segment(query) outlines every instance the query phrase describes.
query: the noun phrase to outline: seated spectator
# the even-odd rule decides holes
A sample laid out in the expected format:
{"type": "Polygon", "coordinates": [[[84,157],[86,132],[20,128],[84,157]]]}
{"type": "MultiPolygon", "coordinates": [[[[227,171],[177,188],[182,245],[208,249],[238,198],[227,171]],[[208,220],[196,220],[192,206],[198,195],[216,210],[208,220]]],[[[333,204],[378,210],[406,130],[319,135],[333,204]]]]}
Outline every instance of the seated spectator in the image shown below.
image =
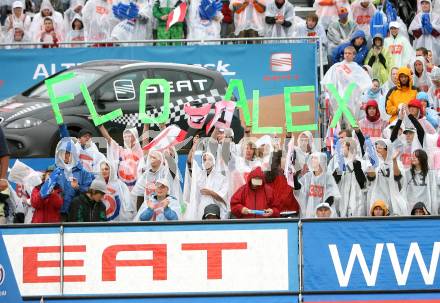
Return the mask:
{"type": "Polygon", "coordinates": [[[155,194],[151,195],[149,200],[144,202],[139,210],[139,221],[167,221],[178,220],[181,214],[180,204],[175,197],[169,195],[169,182],[165,179],[159,179],[155,185],[155,194]]]}
{"type": "Polygon", "coordinates": [[[258,0],[231,0],[230,7],[234,14],[235,35],[241,38],[255,37],[264,36],[265,32],[265,26],[264,21],[266,8],[263,2],[261,2],[258,0]]]}
{"type": "Polygon", "coordinates": [[[364,32],[358,29],[351,37],[350,41],[340,45],[334,50],[333,55],[333,63],[340,62],[344,60],[344,50],[349,46],[354,47],[356,51],[355,55],[354,62],[358,63],[361,67],[363,65],[368,52],[368,48],[367,43],[364,32]]]}
{"type": "Polygon", "coordinates": [[[20,26],[22,27],[25,32],[28,32],[30,28],[31,24],[31,19],[28,15],[24,13],[24,5],[22,1],[19,0],[12,3],[12,14],[8,15],[8,16],[5,21],[5,26],[4,30],[7,32],[11,32],[15,27],[20,26]]]}
{"type": "Polygon", "coordinates": [[[46,43],[42,45],[42,48],[58,48],[59,46],[58,42],[61,42],[61,35],[59,31],[54,27],[54,23],[52,19],[53,18],[47,17],[44,20],[44,25],[41,32],[35,37],[35,41],[44,43],[46,43]]]}
{"type": "Polygon", "coordinates": [[[329,218],[334,217],[334,211],[329,204],[324,202],[325,203],[321,203],[316,206],[315,217],[318,218],[329,218]]]}
{"type": "MultiPolygon", "coordinates": [[[[30,201],[32,206],[35,210],[32,219],[32,223],[57,223],[61,221],[60,214],[60,210],[63,203],[62,192],[60,187],[56,185],[52,190],[47,196],[43,197],[40,192],[41,188],[44,184],[43,183],[33,188],[30,201]]],[[[53,166],[50,166],[45,172],[42,177],[42,181],[46,183],[50,182],[49,175],[53,172],[54,168],[53,166]]]]}
{"type": "Polygon", "coordinates": [[[209,204],[211,205],[207,205],[204,210],[203,220],[219,220],[220,218],[220,208],[215,204],[209,204]]]}
{"type": "Polygon", "coordinates": [[[233,195],[231,199],[231,213],[237,218],[251,218],[274,217],[279,217],[279,201],[274,197],[272,189],[266,183],[264,174],[260,166],[256,168],[252,170],[248,177],[248,182],[237,190],[233,195]]]}
{"type": "Polygon", "coordinates": [[[389,212],[387,204],[383,201],[381,200],[377,200],[372,206],[370,211],[370,215],[373,216],[378,216],[380,217],[385,216],[389,216],[389,212]]]}
{"type": "Polygon", "coordinates": [[[414,206],[411,212],[411,215],[414,216],[423,216],[430,215],[430,213],[427,209],[424,203],[422,202],[417,202],[414,206]]]}
{"type": "Polygon", "coordinates": [[[439,15],[431,11],[431,0],[421,0],[421,10],[414,18],[411,23],[409,28],[409,32],[415,39],[413,43],[414,48],[424,47],[429,50],[433,50],[433,64],[440,64],[440,59],[438,49],[440,46],[440,42],[439,38],[440,34],[440,15],[439,15]]]}
{"type": "Polygon", "coordinates": [[[89,190],[85,193],[81,193],[79,196],[74,198],[72,205],[77,205],[78,207],[74,209],[77,210],[76,217],[74,213],[73,216],[77,218],[72,222],[102,222],[106,221],[106,208],[102,200],[107,191],[106,186],[103,182],[98,180],[94,180],[91,184],[89,190]]]}
{"type": "Polygon", "coordinates": [[[341,7],[338,11],[339,20],[334,20],[336,21],[331,22],[328,28],[327,37],[329,42],[328,47],[328,54],[330,63],[336,63],[332,61],[334,52],[336,48],[343,44],[350,42],[352,36],[358,28],[356,24],[349,18],[349,13],[346,7],[341,7]]]}
{"type": "Polygon", "coordinates": [[[391,68],[394,64],[393,60],[385,47],[384,49],[384,42],[382,34],[376,34],[373,40],[373,45],[367,55],[365,59],[365,63],[369,65],[372,69],[372,78],[380,80],[380,85],[383,85],[387,80],[390,73],[391,68]]]}
{"type": "Polygon", "coordinates": [[[400,33],[400,26],[399,22],[390,22],[389,27],[390,35],[384,39],[384,47],[389,53],[393,59],[394,66],[400,67],[408,64],[415,56],[414,50],[409,41],[405,36],[400,33]]]}
{"type": "Polygon", "coordinates": [[[294,27],[293,23],[295,14],[293,5],[289,1],[283,0],[272,0],[267,3],[265,14],[266,30],[265,37],[274,37],[278,38],[287,37],[292,37],[293,35],[294,27]]]}

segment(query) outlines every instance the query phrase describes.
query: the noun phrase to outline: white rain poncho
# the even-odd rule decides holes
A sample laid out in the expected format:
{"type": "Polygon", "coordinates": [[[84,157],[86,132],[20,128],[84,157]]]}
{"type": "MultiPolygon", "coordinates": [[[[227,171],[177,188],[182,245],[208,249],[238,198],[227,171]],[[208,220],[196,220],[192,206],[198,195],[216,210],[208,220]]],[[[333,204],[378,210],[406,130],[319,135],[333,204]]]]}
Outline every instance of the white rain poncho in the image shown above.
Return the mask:
{"type": "MultiPolygon", "coordinates": [[[[420,37],[415,39],[413,43],[414,48],[416,49],[420,47],[424,47],[427,49],[432,51],[433,57],[433,64],[438,65],[440,62],[440,42],[439,37],[436,38],[430,34],[422,34],[420,37]]],[[[422,17],[425,13],[421,12],[416,15],[411,23],[409,28],[409,32],[413,35],[413,32],[416,30],[422,29],[422,17]]],[[[433,29],[440,33],[440,15],[433,13],[429,13],[429,18],[433,29]]]]}
{"type": "MultiPolygon", "coordinates": [[[[131,40],[153,40],[153,20],[152,9],[153,5],[152,1],[144,0],[138,1],[133,1],[137,6],[139,10],[138,16],[134,19],[128,20],[127,19],[120,21],[115,26],[112,30],[111,35],[112,40],[116,41],[131,40]]],[[[128,1],[124,0],[122,3],[128,4],[128,1]]],[[[131,44],[128,46],[135,46],[138,44],[131,44]]]]}
{"type": "Polygon", "coordinates": [[[415,56],[415,52],[408,39],[401,34],[402,29],[400,29],[398,34],[395,38],[390,34],[384,41],[384,48],[388,50],[389,53],[393,59],[394,66],[397,67],[406,66],[415,56]]]}
{"type": "Polygon", "coordinates": [[[333,176],[327,170],[327,158],[324,153],[316,152],[310,155],[308,165],[310,171],[303,176],[299,180],[301,187],[300,189],[295,191],[295,195],[300,205],[301,211],[301,217],[306,218],[313,218],[315,215],[315,209],[318,204],[326,202],[329,197],[333,197],[333,203],[332,208],[335,210],[340,198],[339,190],[333,176]]]}
{"type": "MultiPolygon", "coordinates": [[[[202,1],[200,0],[191,0],[189,6],[186,18],[188,32],[187,39],[200,40],[216,39],[220,39],[221,23],[223,18],[223,14],[219,10],[215,16],[212,20],[202,20],[199,13],[199,8],[202,1]]],[[[220,44],[220,42],[211,42],[216,44],[220,44]]]]}
{"type": "Polygon", "coordinates": [[[39,35],[44,25],[44,16],[42,16],[42,11],[46,9],[50,10],[52,19],[54,24],[54,27],[61,37],[63,37],[65,32],[64,29],[64,22],[63,15],[55,10],[49,0],[43,0],[41,4],[40,11],[39,13],[35,15],[32,21],[30,28],[30,36],[35,38],[39,35]]]}
{"type": "MultiPolygon", "coordinates": [[[[320,38],[322,47],[322,57],[323,63],[322,61],[323,66],[328,64],[328,41],[326,33],[323,26],[319,23],[313,28],[312,29],[308,28],[306,22],[304,21],[305,22],[298,23],[295,28],[295,36],[300,37],[313,37],[320,38]]],[[[319,64],[320,60],[320,55],[319,51],[317,51],[316,60],[317,64],[319,64]]],[[[320,44],[317,44],[318,49],[319,48],[320,44]]]]}
{"type": "MultiPolygon", "coordinates": [[[[387,147],[387,158],[383,159],[378,152],[379,160],[379,164],[378,168],[374,169],[376,176],[374,180],[369,184],[367,198],[367,209],[371,209],[371,207],[376,201],[381,200],[385,202],[389,207],[391,215],[407,215],[408,211],[405,199],[403,198],[401,190],[399,190],[398,182],[394,179],[394,168],[392,159],[394,150],[390,141],[386,139],[381,139],[376,141],[376,144],[380,144],[387,147]]],[[[398,163],[400,171],[403,172],[403,168],[399,160],[398,163]]]]}
{"type": "MultiPolygon", "coordinates": [[[[355,62],[349,62],[344,61],[334,64],[326,73],[321,83],[323,85],[334,84],[340,96],[343,97],[350,83],[355,83],[356,86],[347,105],[353,114],[355,118],[359,118],[361,107],[361,94],[366,90],[372,86],[372,82],[367,72],[355,62]]],[[[339,106],[334,96],[330,94],[331,106],[331,111],[333,115],[339,106]]]]}
{"type": "Polygon", "coordinates": [[[100,168],[98,164],[106,158],[98,149],[95,143],[91,139],[82,147],[78,140],[75,145],[77,149],[80,161],[84,169],[92,173],[99,173],[100,168]]]}
{"type": "Polygon", "coordinates": [[[290,140],[285,161],[284,173],[288,184],[292,187],[294,187],[294,176],[296,172],[301,171],[301,175],[307,174],[308,170],[307,164],[310,154],[315,151],[313,140],[313,134],[309,131],[304,131],[298,135],[296,146],[295,144],[295,140],[290,140]]]}
{"type": "Polygon", "coordinates": [[[107,187],[107,192],[104,196],[102,200],[106,207],[106,216],[108,221],[112,221],[125,222],[132,221],[136,213],[136,207],[134,201],[126,184],[118,179],[116,174],[116,170],[110,162],[106,160],[102,160],[97,167],[101,168],[106,165],[109,167],[109,176],[107,181],[100,172],[97,178],[105,183],[107,187]]]}
{"type": "MultiPolygon", "coordinates": [[[[265,15],[264,13],[259,13],[252,4],[249,4],[243,11],[239,13],[235,12],[234,14],[235,34],[237,36],[243,31],[251,29],[252,30],[257,31],[260,36],[264,36],[265,32],[265,23],[264,19],[265,15]]],[[[234,5],[243,4],[246,0],[231,0],[229,8],[233,11],[234,9],[234,5]]],[[[259,3],[265,5],[265,0],[258,0],[259,3]]]]}
{"type": "Polygon", "coordinates": [[[411,68],[413,77],[413,86],[417,87],[420,91],[422,91],[427,92],[430,87],[431,87],[432,83],[428,73],[424,57],[420,56],[417,56],[416,58],[412,60],[411,64],[411,68]],[[415,66],[416,62],[420,62],[422,64],[423,68],[421,75],[417,75],[416,73],[415,66]]]}
{"type": "Polygon", "coordinates": [[[289,27],[284,26],[280,24],[274,23],[276,24],[266,24],[266,32],[265,37],[275,37],[279,38],[288,37],[293,37],[294,33],[295,25],[294,16],[295,18],[295,11],[293,5],[289,1],[285,0],[284,4],[279,9],[275,0],[270,0],[266,7],[265,16],[270,17],[276,18],[278,16],[283,16],[285,21],[292,23],[289,27]]]}
{"type": "MultiPolygon", "coordinates": [[[[156,195],[152,195],[149,201],[151,201],[154,206],[154,212],[152,218],[148,221],[157,221],[161,222],[165,221],[169,221],[166,217],[164,213],[164,207],[160,205],[160,201],[157,200],[157,196],[156,195]]],[[[177,220],[180,220],[181,216],[181,207],[178,201],[174,196],[168,195],[167,198],[169,202],[168,207],[170,209],[177,215],[177,220]]],[[[140,219],[143,212],[147,210],[148,206],[147,201],[144,201],[144,202],[139,209],[139,210],[134,220],[135,221],[141,221],[140,219]]]]}
{"type": "MultiPolygon", "coordinates": [[[[74,22],[77,20],[80,21],[84,25],[82,18],[78,13],[72,20],[70,26],[65,28],[67,33],[66,36],[66,42],[72,42],[83,41],[85,40],[84,31],[84,26],[82,29],[76,30],[74,26],[74,22]]],[[[72,47],[80,47],[83,45],[73,44],[69,46],[72,47]]]]}
{"type": "Polygon", "coordinates": [[[205,207],[210,204],[217,204],[220,209],[220,219],[227,219],[230,208],[228,193],[228,179],[215,168],[215,157],[209,152],[202,153],[198,151],[193,155],[190,201],[185,216],[185,220],[201,220],[203,217],[205,207]],[[224,201],[218,201],[209,195],[205,195],[200,192],[203,189],[208,189],[213,191],[221,197],[224,201]],[[213,165],[210,174],[207,173],[207,167],[205,166],[209,162],[213,165]]]}
{"type": "Polygon", "coordinates": [[[12,31],[14,27],[19,26],[24,29],[25,33],[29,31],[30,30],[31,22],[31,17],[26,14],[25,14],[22,9],[22,12],[18,18],[12,11],[12,14],[8,15],[5,21],[5,24],[3,30],[8,33],[12,31]]]}
{"type": "Polygon", "coordinates": [[[169,194],[179,199],[180,191],[180,186],[178,182],[176,183],[171,175],[166,161],[162,152],[151,150],[148,155],[145,170],[142,174],[138,179],[136,183],[131,192],[135,196],[143,196],[144,201],[151,199],[151,195],[153,195],[155,191],[155,183],[160,179],[167,179],[170,185],[169,194]],[[151,165],[153,161],[158,165],[151,165]]]}
{"type": "MultiPolygon", "coordinates": [[[[437,87],[433,82],[433,85],[429,88],[428,93],[428,95],[430,99],[429,104],[430,102],[430,107],[434,109],[435,111],[440,112],[440,87],[437,87]]],[[[440,81],[440,69],[439,67],[435,67],[431,70],[430,77],[431,81],[436,81],[436,82],[440,81]]]]}
{"type": "Polygon", "coordinates": [[[315,0],[313,6],[316,10],[316,13],[319,17],[320,22],[325,29],[327,29],[332,21],[338,20],[338,8],[345,7],[349,13],[351,10],[351,8],[348,0],[315,0]]]}
{"type": "Polygon", "coordinates": [[[82,16],[82,10],[84,7],[85,0],[72,0],[70,4],[70,6],[64,13],[64,18],[66,33],[67,34],[72,25],[73,21],[74,18],[78,16],[82,16]]]}
{"type": "Polygon", "coordinates": [[[107,147],[107,157],[114,167],[117,167],[118,178],[126,184],[131,189],[135,184],[142,171],[144,164],[144,160],[143,151],[139,142],[138,133],[136,128],[132,128],[128,129],[125,129],[123,133],[124,143],[124,147],[119,146],[117,142],[113,140],[111,142],[107,147]]]}
{"type": "MultiPolygon", "coordinates": [[[[6,49],[16,49],[21,48],[19,49],[29,48],[33,48],[33,46],[26,46],[18,45],[18,43],[27,43],[31,42],[31,38],[29,36],[23,29],[21,25],[17,25],[12,31],[8,32],[4,38],[4,43],[10,43],[11,45],[6,46],[6,49]],[[15,31],[21,32],[19,36],[15,37],[15,31]],[[17,42],[17,45],[13,45],[16,44],[17,42]]],[[[1,35],[1,31],[0,34],[1,35]]]]}
{"type": "Polygon", "coordinates": [[[119,21],[118,19],[114,17],[112,10],[112,4],[104,0],[88,0],[82,11],[84,24],[85,34],[85,41],[111,41],[111,34],[113,29],[119,21]]]}
{"type": "Polygon", "coordinates": [[[354,168],[354,161],[358,161],[362,164],[363,161],[358,156],[357,142],[352,138],[348,137],[340,140],[342,155],[335,153],[329,164],[329,169],[331,173],[335,172],[340,175],[340,180],[338,184],[339,191],[341,195],[340,203],[337,206],[336,210],[340,217],[366,216],[367,210],[364,192],[361,188],[356,178],[354,168]],[[343,170],[340,172],[338,158],[338,157],[342,156],[341,160],[343,161],[343,170]]]}

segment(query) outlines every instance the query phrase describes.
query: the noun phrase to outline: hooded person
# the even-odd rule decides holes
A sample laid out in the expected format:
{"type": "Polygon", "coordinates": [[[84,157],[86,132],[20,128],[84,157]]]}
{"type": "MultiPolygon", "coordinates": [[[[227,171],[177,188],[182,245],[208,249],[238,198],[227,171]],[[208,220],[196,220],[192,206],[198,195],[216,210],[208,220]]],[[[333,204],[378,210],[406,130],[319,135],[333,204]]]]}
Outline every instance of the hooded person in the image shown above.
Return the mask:
{"type": "MultiPolygon", "coordinates": [[[[332,61],[334,51],[341,45],[350,42],[350,37],[358,30],[357,26],[349,17],[349,11],[346,6],[343,6],[337,9],[338,13],[339,20],[335,20],[329,24],[327,33],[328,43],[328,50],[329,62],[336,63],[332,61]]],[[[333,0],[319,0],[322,1],[333,2],[333,0]]],[[[318,12],[318,16],[322,17],[321,16],[318,12]]]]}
{"type": "Polygon", "coordinates": [[[363,134],[369,136],[373,138],[378,138],[382,137],[382,133],[388,124],[387,122],[381,119],[381,115],[378,104],[375,100],[369,100],[365,106],[365,118],[359,121],[359,126],[361,129],[363,134]]]}
{"type": "Polygon", "coordinates": [[[359,117],[360,119],[364,119],[366,115],[363,111],[366,109],[366,105],[368,101],[373,100],[377,102],[382,120],[388,121],[390,117],[386,112],[385,107],[385,98],[386,92],[385,92],[383,87],[380,86],[380,81],[377,79],[372,78],[372,86],[368,89],[362,93],[361,101],[362,103],[361,109],[364,110],[360,112],[360,116],[359,117]]]}
{"type": "Polygon", "coordinates": [[[64,36],[64,22],[63,15],[55,10],[49,0],[43,0],[40,7],[40,12],[36,14],[33,18],[30,28],[30,37],[36,37],[40,34],[41,30],[44,25],[44,18],[48,17],[52,18],[53,22],[53,27],[56,29],[60,36],[64,36]]]}
{"type": "Polygon", "coordinates": [[[411,215],[414,216],[422,216],[431,215],[429,211],[427,209],[424,203],[422,202],[417,202],[414,206],[411,212],[411,215]]]}
{"type": "MultiPolygon", "coordinates": [[[[331,84],[335,86],[338,92],[339,96],[343,96],[351,83],[355,83],[356,86],[347,105],[353,114],[355,118],[359,118],[361,106],[361,94],[366,90],[372,86],[372,80],[364,69],[360,65],[353,61],[356,51],[353,46],[347,46],[344,51],[344,61],[332,65],[325,75],[321,82],[322,85],[326,86],[331,84]]],[[[326,98],[330,100],[330,113],[333,114],[339,106],[334,96],[333,96],[328,93],[326,98]]]]}
{"type": "Polygon", "coordinates": [[[311,153],[316,151],[314,147],[313,140],[313,134],[309,131],[305,131],[300,133],[295,144],[295,140],[292,139],[288,144],[287,152],[285,162],[284,172],[287,182],[289,186],[294,187],[294,179],[296,174],[305,175],[309,170],[308,166],[307,168],[308,159],[311,153]]]}
{"type": "Polygon", "coordinates": [[[401,29],[400,30],[401,25],[395,21],[389,23],[390,35],[384,39],[384,47],[388,52],[392,58],[395,66],[399,67],[407,65],[415,56],[415,52],[408,39],[400,33],[401,29]]]}
{"type": "Polygon", "coordinates": [[[434,129],[437,129],[439,125],[439,117],[437,111],[432,108],[431,105],[430,99],[428,93],[423,92],[419,92],[416,97],[421,102],[422,108],[425,113],[426,120],[429,122],[434,129]]]}
{"type": "Polygon", "coordinates": [[[356,30],[352,35],[349,42],[344,43],[338,46],[333,52],[333,63],[340,62],[344,60],[344,52],[347,46],[352,46],[355,48],[356,52],[354,59],[354,62],[358,63],[361,67],[363,65],[368,52],[369,51],[365,34],[362,30],[356,30]]]}
{"type": "Polygon", "coordinates": [[[327,157],[325,153],[314,152],[309,156],[308,165],[309,171],[299,179],[295,178],[295,187],[294,185],[296,199],[299,203],[301,212],[301,217],[306,218],[313,218],[315,215],[315,209],[318,204],[325,202],[332,206],[335,211],[338,207],[339,200],[341,196],[337,185],[334,178],[331,173],[327,171],[327,157]]]}
{"type": "Polygon", "coordinates": [[[185,220],[201,220],[204,214],[204,210],[207,205],[216,204],[220,207],[221,212],[220,219],[227,219],[229,215],[230,206],[228,194],[229,187],[227,178],[220,172],[216,168],[216,162],[215,158],[211,153],[196,151],[192,159],[192,163],[190,193],[190,200],[185,215],[185,220]]]}
{"type": "Polygon", "coordinates": [[[237,218],[251,218],[274,217],[279,217],[280,207],[278,200],[274,196],[273,192],[270,186],[265,183],[265,176],[261,168],[262,167],[256,167],[250,173],[246,184],[240,187],[231,198],[231,213],[237,218]]]}
{"type": "Polygon", "coordinates": [[[62,191],[63,195],[63,205],[60,212],[62,221],[65,221],[69,213],[72,200],[81,193],[84,193],[88,191],[90,185],[95,177],[83,168],[80,162],[78,153],[73,141],[69,138],[62,138],[57,145],[55,153],[55,163],[57,168],[53,171],[58,173],[55,176],[55,183],[58,184],[62,191]]]}
{"type": "MultiPolygon", "coordinates": [[[[392,67],[389,74],[387,82],[382,85],[382,91],[384,95],[384,97],[388,94],[389,90],[396,86],[398,82],[398,72],[399,68],[397,67],[392,67]]],[[[383,113],[385,113],[386,115],[385,106],[383,109],[383,113]]],[[[382,108],[381,111],[382,113],[382,108]]],[[[389,118],[388,116],[388,118],[387,121],[389,118]]]]}
{"type": "MultiPolygon", "coordinates": [[[[408,104],[408,108],[409,112],[410,113],[416,118],[423,128],[424,132],[428,134],[436,134],[437,132],[435,128],[429,122],[426,117],[426,113],[421,101],[422,100],[415,99],[411,100],[408,104]],[[413,109],[410,108],[415,108],[413,109]]],[[[415,127],[412,122],[408,117],[405,117],[403,123],[404,121],[405,126],[412,127],[410,126],[415,127]]],[[[424,143],[422,140],[420,143],[422,146],[424,143]]]]}
{"type": "Polygon", "coordinates": [[[317,205],[315,209],[315,218],[332,218],[337,217],[334,210],[333,210],[329,204],[324,202],[317,205]]]}
{"type": "Polygon", "coordinates": [[[350,5],[348,1],[344,0],[315,0],[313,6],[314,9],[315,7],[316,13],[320,18],[320,22],[326,31],[330,26],[335,19],[337,19],[340,14],[340,10],[342,7],[346,11],[348,16],[350,9],[350,5]]]}
{"type": "Polygon", "coordinates": [[[8,15],[8,17],[6,18],[3,30],[7,32],[12,32],[14,28],[20,26],[26,32],[28,32],[30,28],[31,24],[31,17],[24,13],[24,5],[22,1],[18,0],[19,1],[14,1],[12,4],[12,14],[8,15]]]}
{"type": "Polygon", "coordinates": [[[366,180],[362,165],[362,159],[357,156],[357,143],[353,138],[347,137],[348,138],[339,139],[335,144],[335,151],[334,155],[330,161],[327,169],[332,173],[338,186],[341,197],[340,201],[336,206],[336,211],[339,216],[342,217],[365,216],[367,212],[366,203],[364,196],[364,191],[366,188],[366,180]]]}
{"type": "Polygon", "coordinates": [[[440,63],[439,51],[440,45],[439,37],[440,35],[440,15],[432,12],[431,8],[431,0],[422,0],[421,3],[422,11],[417,14],[412,21],[409,28],[409,33],[414,36],[415,39],[413,43],[414,48],[424,47],[427,49],[432,51],[433,57],[433,63],[436,65],[440,63]]]}
{"type": "Polygon", "coordinates": [[[376,9],[371,0],[356,0],[358,1],[354,1],[351,5],[351,9],[354,22],[357,24],[358,28],[359,29],[363,31],[368,35],[370,34],[370,21],[375,13],[376,9]]]}
{"type": "Polygon", "coordinates": [[[102,0],[89,0],[87,2],[82,10],[82,14],[84,25],[84,33],[86,41],[111,41],[111,34],[113,29],[119,21],[113,14],[112,9],[112,5],[110,1],[102,0]]]}
{"type": "Polygon", "coordinates": [[[431,108],[432,108],[438,113],[440,113],[440,68],[438,67],[434,67],[430,73],[430,77],[432,84],[428,91],[428,96],[429,94],[430,101],[432,101],[431,108]]]}
{"type": "MultiPolygon", "coordinates": [[[[82,17],[78,14],[73,17],[70,25],[67,29],[66,42],[72,42],[85,41],[84,26],[82,19],[82,17]]],[[[80,47],[83,45],[77,44],[73,44],[69,46],[72,47],[80,47]]]]}
{"type": "Polygon", "coordinates": [[[139,141],[138,132],[136,128],[128,128],[123,131],[123,135],[124,147],[120,146],[108,133],[104,126],[100,125],[99,129],[104,138],[107,140],[107,158],[113,166],[117,168],[117,172],[118,178],[122,181],[131,189],[133,188],[142,171],[144,164],[144,154],[139,141]]]}
{"type": "Polygon", "coordinates": [[[391,117],[389,121],[390,123],[397,119],[398,112],[402,104],[408,104],[409,101],[415,99],[417,94],[417,88],[413,87],[413,81],[411,71],[408,67],[402,67],[397,71],[398,79],[396,87],[390,89],[385,99],[386,105],[386,111],[391,117]]]}
{"type": "Polygon", "coordinates": [[[41,48],[55,48],[59,47],[59,43],[63,40],[62,32],[57,26],[57,25],[52,18],[53,17],[44,17],[43,24],[40,32],[35,36],[34,37],[34,41],[37,42],[44,43],[41,48]]]}
{"type": "Polygon", "coordinates": [[[384,42],[382,34],[376,34],[373,39],[373,45],[367,55],[365,59],[365,63],[372,67],[372,78],[380,80],[380,85],[383,85],[387,80],[390,73],[391,69],[394,65],[393,59],[392,58],[384,46],[384,42]]]}
{"type": "Polygon", "coordinates": [[[407,215],[408,211],[406,202],[402,194],[402,173],[403,169],[398,159],[400,153],[393,150],[393,146],[390,140],[384,139],[380,139],[375,142],[377,154],[379,158],[379,163],[377,167],[369,166],[366,171],[367,173],[368,186],[367,201],[367,209],[373,209],[372,206],[375,201],[380,200],[384,201],[389,207],[391,214],[396,215],[407,215]]]}
{"type": "Polygon", "coordinates": [[[295,12],[293,5],[289,1],[285,0],[269,0],[266,6],[265,16],[266,30],[265,37],[288,38],[293,36],[295,28],[294,24],[295,12]]]}
{"type": "Polygon", "coordinates": [[[178,220],[181,216],[181,208],[179,202],[175,197],[170,195],[169,192],[170,185],[167,179],[158,179],[155,184],[155,190],[154,194],[149,197],[149,200],[144,201],[137,214],[135,221],[169,221],[178,220]]]}
{"type": "Polygon", "coordinates": [[[413,60],[411,64],[411,68],[413,76],[413,80],[414,86],[418,88],[420,91],[427,92],[428,90],[431,86],[432,85],[431,80],[427,71],[426,65],[424,57],[420,56],[418,56],[413,60]]]}
{"type": "Polygon", "coordinates": [[[388,209],[388,204],[382,200],[376,200],[371,206],[369,214],[371,216],[381,217],[382,216],[389,216],[390,214],[389,207],[388,209]]]}
{"type": "Polygon", "coordinates": [[[239,0],[231,0],[229,7],[234,14],[234,22],[235,28],[234,35],[240,37],[253,37],[264,36],[265,32],[265,24],[264,20],[265,5],[266,1],[260,0],[249,2],[251,1],[239,0]]]}
{"type": "Polygon", "coordinates": [[[13,30],[9,32],[5,38],[4,43],[7,43],[11,44],[5,47],[7,49],[17,49],[32,48],[32,46],[17,45],[20,43],[30,43],[31,39],[25,31],[21,24],[18,24],[14,26],[13,30]],[[13,44],[18,44],[16,45],[13,44]]]}
{"type": "Polygon", "coordinates": [[[136,214],[136,206],[128,188],[126,184],[117,178],[116,169],[111,165],[110,161],[104,159],[99,164],[100,171],[97,177],[97,179],[103,182],[106,186],[106,193],[102,200],[106,207],[106,215],[107,221],[126,222],[132,221],[136,214]]]}
{"type": "Polygon", "coordinates": [[[430,169],[428,162],[428,155],[423,149],[417,149],[412,155],[410,168],[404,171],[404,182],[403,180],[405,196],[407,200],[408,209],[412,211],[417,201],[424,201],[427,209],[434,215],[438,215],[440,202],[439,177],[436,171],[430,169]]]}
{"type": "Polygon", "coordinates": [[[83,0],[73,0],[70,2],[70,6],[64,13],[64,17],[66,33],[67,35],[72,26],[74,18],[78,16],[82,17],[82,9],[83,11],[85,1],[83,0]]]}
{"type": "MultiPolygon", "coordinates": [[[[192,0],[189,5],[187,16],[186,15],[188,32],[187,39],[190,40],[203,40],[220,39],[221,27],[223,16],[221,10],[222,6],[220,1],[206,0],[192,0]]],[[[220,42],[212,42],[210,43],[220,44],[220,42]]]]}

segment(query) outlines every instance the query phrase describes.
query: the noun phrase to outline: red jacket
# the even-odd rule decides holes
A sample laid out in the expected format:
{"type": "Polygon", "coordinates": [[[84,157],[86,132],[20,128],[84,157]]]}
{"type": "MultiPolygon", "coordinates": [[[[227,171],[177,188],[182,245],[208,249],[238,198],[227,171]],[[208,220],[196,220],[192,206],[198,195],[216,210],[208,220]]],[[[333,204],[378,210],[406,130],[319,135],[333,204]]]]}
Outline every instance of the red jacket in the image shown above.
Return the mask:
{"type": "Polygon", "coordinates": [[[273,213],[271,217],[279,217],[279,200],[274,198],[273,192],[270,186],[265,183],[265,176],[262,171],[261,167],[256,167],[249,175],[247,180],[247,184],[240,187],[233,195],[231,199],[231,210],[234,216],[238,218],[264,218],[261,216],[257,216],[253,214],[243,215],[241,212],[244,206],[245,207],[252,210],[257,210],[272,209],[273,213]],[[258,187],[255,189],[251,189],[251,179],[256,177],[260,177],[263,181],[263,185],[258,187]]]}
{"type": "Polygon", "coordinates": [[[56,223],[60,222],[60,210],[62,206],[63,202],[63,198],[61,196],[61,189],[55,188],[51,194],[46,198],[42,199],[40,195],[40,186],[38,186],[33,189],[31,196],[31,204],[35,211],[32,219],[32,223],[56,223]]]}
{"type": "Polygon", "coordinates": [[[299,205],[293,193],[293,189],[288,184],[286,179],[284,175],[279,174],[275,177],[274,181],[268,184],[272,189],[273,192],[276,193],[277,199],[279,202],[279,211],[299,211],[299,205]]]}

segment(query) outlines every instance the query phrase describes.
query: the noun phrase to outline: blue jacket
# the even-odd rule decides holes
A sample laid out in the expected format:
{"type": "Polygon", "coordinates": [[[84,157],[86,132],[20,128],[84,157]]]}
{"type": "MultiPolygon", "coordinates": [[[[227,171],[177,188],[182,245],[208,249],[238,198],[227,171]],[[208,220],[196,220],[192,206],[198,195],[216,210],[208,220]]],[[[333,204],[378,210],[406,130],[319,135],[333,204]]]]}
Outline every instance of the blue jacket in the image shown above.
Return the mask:
{"type": "Polygon", "coordinates": [[[357,53],[354,59],[355,62],[362,66],[364,63],[365,58],[367,55],[369,50],[368,49],[367,42],[365,37],[365,33],[361,30],[356,30],[358,31],[354,32],[351,38],[350,42],[344,43],[340,45],[334,50],[333,55],[333,63],[335,63],[340,62],[344,60],[344,49],[349,46],[354,46],[354,40],[360,37],[364,38],[364,42],[359,49],[355,47],[357,49],[357,53]]]}

